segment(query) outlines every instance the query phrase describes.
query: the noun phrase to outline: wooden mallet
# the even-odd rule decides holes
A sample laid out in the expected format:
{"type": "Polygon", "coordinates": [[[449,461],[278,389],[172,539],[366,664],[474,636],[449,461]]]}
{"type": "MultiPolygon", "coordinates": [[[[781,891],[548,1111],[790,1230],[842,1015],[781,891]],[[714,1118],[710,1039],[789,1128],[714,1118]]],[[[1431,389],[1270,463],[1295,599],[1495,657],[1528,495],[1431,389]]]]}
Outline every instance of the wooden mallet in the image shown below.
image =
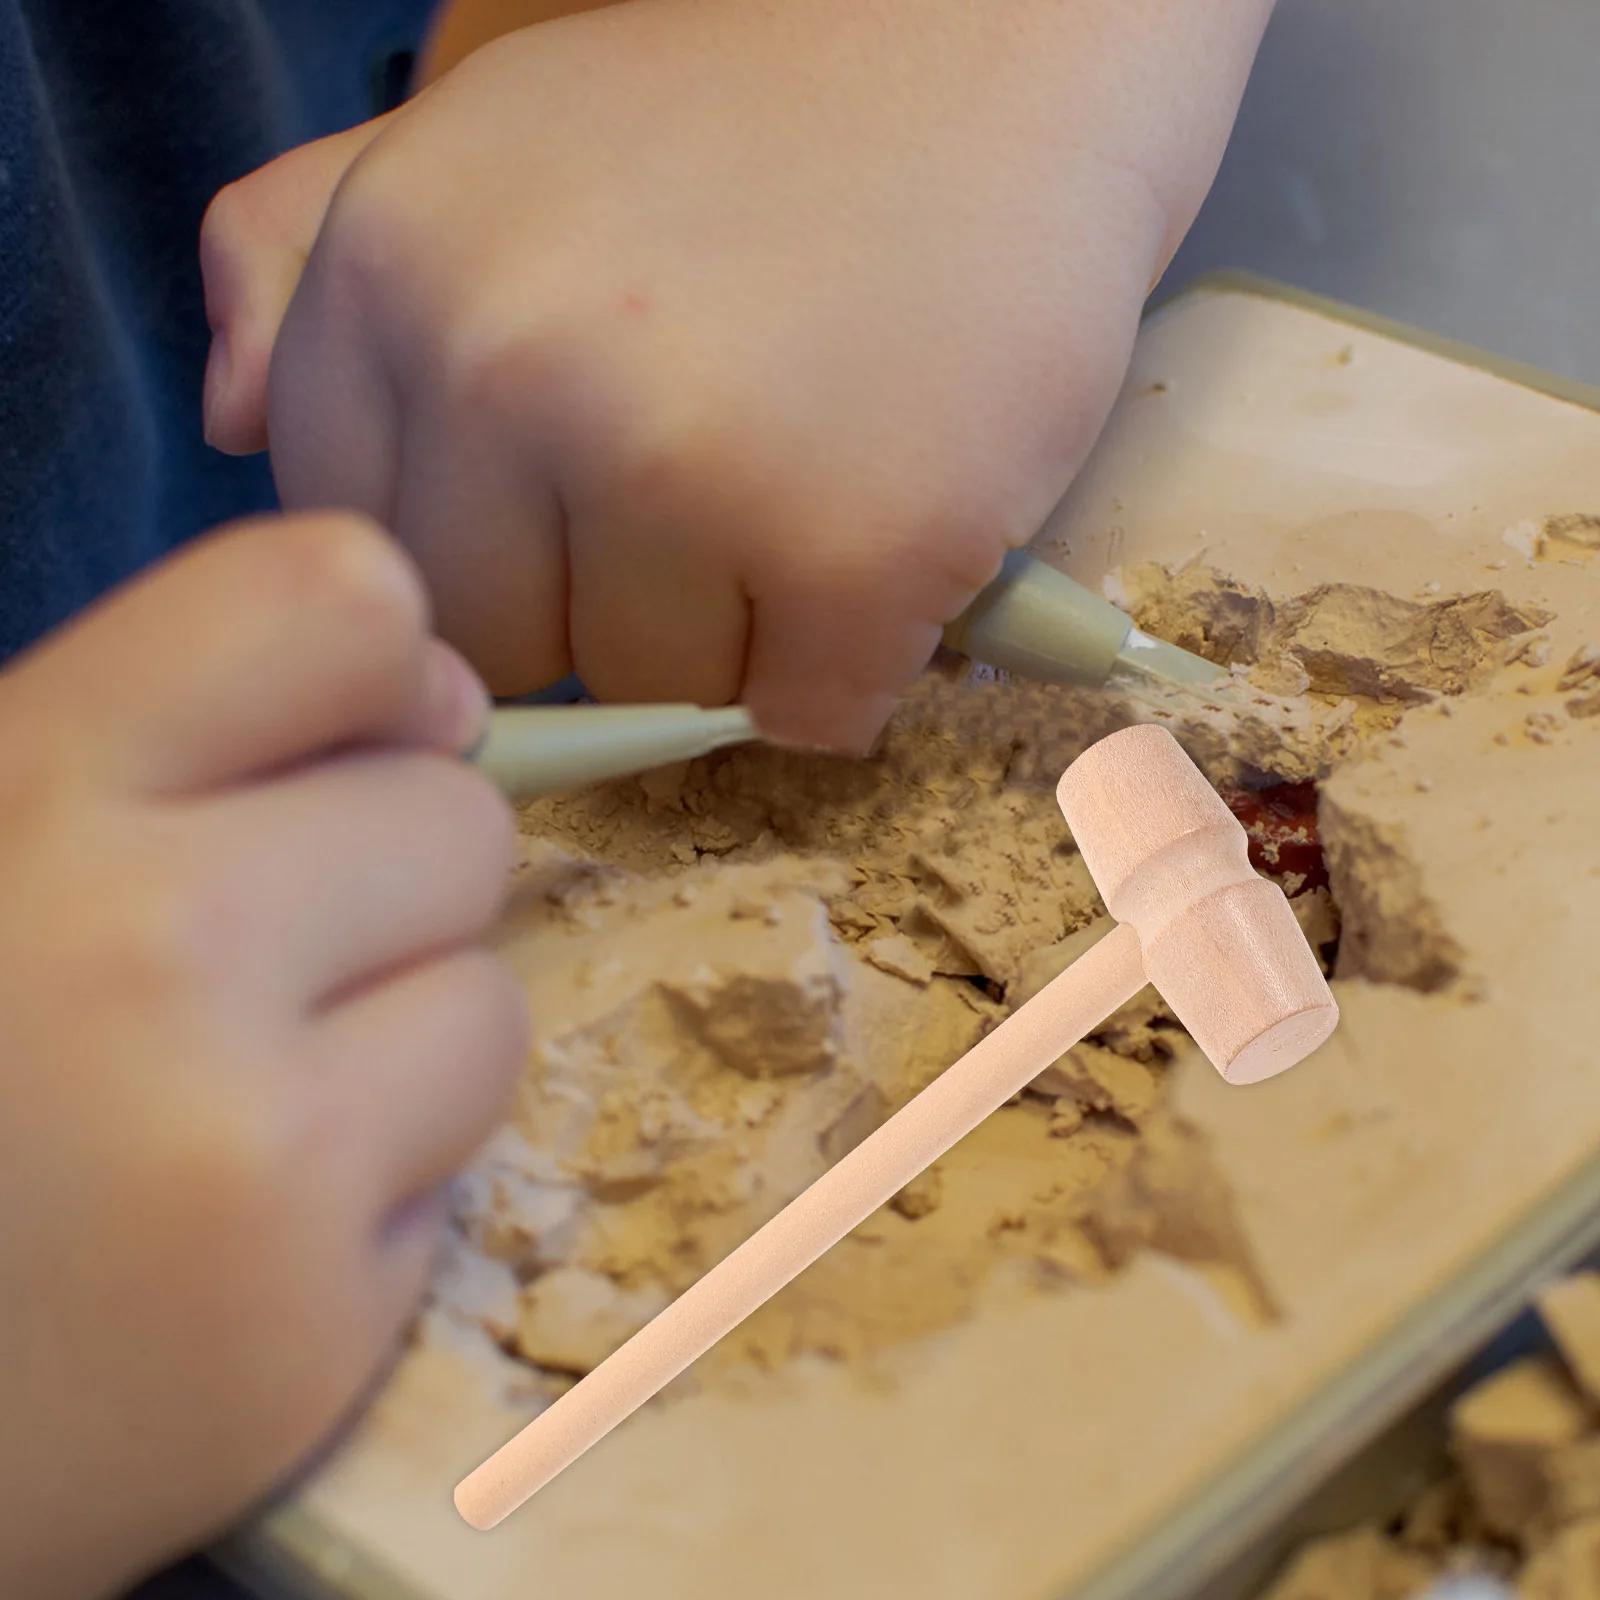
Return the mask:
{"type": "Polygon", "coordinates": [[[1118,926],[714,1268],[458,1485],[454,1503],[467,1522],[482,1530],[496,1525],[1150,982],[1224,1077],[1235,1085],[1257,1082],[1296,1064],[1325,1041],[1338,1023],[1337,1007],[1283,892],[1251,869],[1244,830],[1167,731],[1143,725],[1115,733],[1087,750],[1060,779],[1057,798],[1083,858],[1118,926]]]}

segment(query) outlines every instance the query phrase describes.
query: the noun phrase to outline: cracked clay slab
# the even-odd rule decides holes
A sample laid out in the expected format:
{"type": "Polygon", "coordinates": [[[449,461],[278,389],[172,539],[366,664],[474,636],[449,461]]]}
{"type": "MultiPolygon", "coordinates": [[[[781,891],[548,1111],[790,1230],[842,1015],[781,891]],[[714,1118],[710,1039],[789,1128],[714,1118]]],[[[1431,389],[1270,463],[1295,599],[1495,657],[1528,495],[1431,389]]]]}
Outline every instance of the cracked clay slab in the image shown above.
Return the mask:
{"type": "Polygon", "coordinates": [[[426,1600],[522,1600],[530,1586],[574,1600],[647,1592],[659,1600],[1026,1600],[1069,1592],[1363,1351],[1600,1147],[1593,997],[1600,989],[1600,719],[1600,457],[1600,416],[1289,303],[1231,291],[1186,298],[1149,322],[1108,434],[1034,550],[1132,611],[1140,625],[1230,665],[1228,691],[1133,702],[936,667],[912,693],[872,762],[827,761],[750,748],[526,810],[527,857],[503,944],[527,986],[536,1042],[511,1123],[462,1181],[451,1261],[390,1388],[341,1455],[298,1495],[294,1526],[375,1559],[426,1600]],[[1064,766],[1093,739],[1139,717],[1167,724],[1219,787],[1316,796],[1327,888],[1290,814],[1302,927],[1333,961],[1342,1027],[1303,1067],[1248,1091],[1218,1081],[1149,991],[489,1537],[456,1519],[449,1488],[496,1444],[883,1119],[1104,928],[1101,909],[1049,793],[1064,766]]]}

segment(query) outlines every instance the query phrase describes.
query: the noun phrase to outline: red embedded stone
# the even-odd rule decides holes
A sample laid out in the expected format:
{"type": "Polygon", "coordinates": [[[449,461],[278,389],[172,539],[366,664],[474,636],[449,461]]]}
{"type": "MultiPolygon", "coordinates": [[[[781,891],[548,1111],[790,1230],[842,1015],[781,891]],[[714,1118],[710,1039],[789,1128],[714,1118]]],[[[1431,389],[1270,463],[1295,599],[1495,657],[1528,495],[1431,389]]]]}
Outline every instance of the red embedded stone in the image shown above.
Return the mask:
{"type": "Polygon", "coordinates": [[[1314,783],[1282,784],[1257,791],[1222,791],[1222,796],[1249,836],[1249,855],[1253,867],[1280,880],[1294,874],[1302,880],[1302,891],[1327,886],[1328,876],[1317,827],[1317,789],[1314,783]]]}

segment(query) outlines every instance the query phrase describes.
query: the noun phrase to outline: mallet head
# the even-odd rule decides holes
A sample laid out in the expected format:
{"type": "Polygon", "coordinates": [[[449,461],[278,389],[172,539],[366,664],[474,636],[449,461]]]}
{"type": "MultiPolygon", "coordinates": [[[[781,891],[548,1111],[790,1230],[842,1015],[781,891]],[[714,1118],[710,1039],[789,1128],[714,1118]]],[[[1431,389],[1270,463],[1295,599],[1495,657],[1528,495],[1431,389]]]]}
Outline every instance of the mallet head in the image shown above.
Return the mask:
{"type": "Polygon", "coordinates": [[[1134,726],[1100,740],[1071,765],[1058,784],[1058,801],[1092,878],[1113,917],[1136,930],[1150,980],[1224,1078],[1235,1085],[1260,1081],[1294,1065],[1320,1047],[1338,1024],[1337,1006],[1283,891],[1252,870],[1245,831],[1168,731],[1155,726],[1134,726]]]}

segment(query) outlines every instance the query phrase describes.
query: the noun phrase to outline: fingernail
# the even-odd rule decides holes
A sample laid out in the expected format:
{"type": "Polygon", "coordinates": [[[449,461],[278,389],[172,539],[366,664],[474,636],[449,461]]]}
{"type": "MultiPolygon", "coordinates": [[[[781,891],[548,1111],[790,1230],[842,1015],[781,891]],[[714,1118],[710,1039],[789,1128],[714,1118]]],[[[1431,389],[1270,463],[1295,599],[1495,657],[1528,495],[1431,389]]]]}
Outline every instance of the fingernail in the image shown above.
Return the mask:
{"type": "Polygon", "coordinates": [[[874,717],[871,723],[858,716],[850,719],[856,726],[839,726],[839,719],[833,717],[833,729],[823,737],[817,719],[807,717],[800,723],[781,718],[776,729],[757,718],[764,742],[800,753],[829,755],[865,759],[879,754],[886,739],[888,710],[880,717],[874,717]]]}
{"type": "Polygon", "coordinates": [[[217,426],[226,394],[231,371],[231,358],[226,332],[218,331],[213,336],[204,379],[203,400],[203,431],[206,444],[217,449],[216,440],[217,426]]]}
{"type": "Polygon", "coordinates": [[[455,753],[470,753],[481,740],[487,725],[491,700],[486,688],[465,659],[448,646],[438,644],[430,655],[424,692],[428,725],[440,742],[455,753]]]}

